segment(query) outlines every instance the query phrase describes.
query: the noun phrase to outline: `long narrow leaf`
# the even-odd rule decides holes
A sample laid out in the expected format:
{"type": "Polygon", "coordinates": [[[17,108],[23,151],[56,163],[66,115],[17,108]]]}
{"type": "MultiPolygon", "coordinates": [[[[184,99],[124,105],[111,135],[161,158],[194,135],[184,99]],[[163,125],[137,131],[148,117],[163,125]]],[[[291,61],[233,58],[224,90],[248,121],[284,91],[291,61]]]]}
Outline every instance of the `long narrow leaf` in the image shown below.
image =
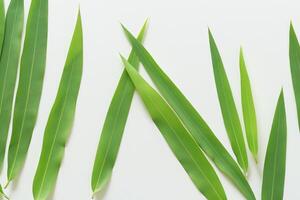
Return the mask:
{"type": "Polygon", "coordinates": [[[251,88],[251,86],[244,58],[242,48],[240,51],[240,66],[241,88],[241,96],[243,112],[243,116],[246,133],[249,149],[253,155],[254,159],[258,162],[257,156],[258,150],[257,129],[256,115],[253,98],[251,88]]]}
{"type": "Polygon", "coordinates": [[[123,57],[123,62],[129,75],[142,99],[154,122],[162,134],[175,155],[186,171],[189,175],[196,186],[207,199],[215,200],[218,199],[227,199],[223,188],[214,170],[195,141],[172,109],[154,89],[148,84],[146,82],[131,65],[123,57]]]}
{"type": "Polygon", "coordinates": [[[10,199],[8,197],[4,192],[2,186],[0,186],[0,200],[1,198],[4,199],[8,199],[6,200],[10,199]]]}
{"type": "MultiPolygon", "coordinates": [[[[0,51],[1,52],[3,43],[4,39],[5,29],[5,9],[4,0],[0,0],[0,51]]],[[[2,54],[0,53],[0,55],[2,54]]]]}
{"type": "Polygon", "coordinates": [[[295,98],[296,102],[298,119],[298,127],[300,130],[300,80],[300,46],[294,29],[292,24],[290,24],[289,47],[289,52],[290,66],[291,74],[293,85],[295,98]]]}
{"type": "Polygon", "coordinates": [[[212,62],[213,66],[215,80],[219,101],[221,109],[226,130],[234,153],[237,158],[238,162],[244,171],[247,172],[248,166],[248,161],[247,156],[243,134],[238,114],[236,108],[232,93],[227,77],[222,61],[221,57],[213,37],[209,30],[209,38],[211,53],[212,62]]]}
{"type": "Polygon", "coordinates": [[[15,102],[12,134],[9,147],[8,158],[8,168],[7,175],[8,183],[18,175],[24,163],[30,143],[34,127],[36,122],[43,84],[44,75],[46,60],[47,43],[48,23],[48,0],[32,0],[27,23],[25,41],[21,59],[19,83],[15,102]]]}
{"type": "Polygon", "coordinates": [[[72,128],[75,112],[77,99],[82,75],[83,55],[83,43],[82,30],[81,17],[79,12],[77,22],[72,41],[58,91],[56,99],[51,111],[45,131],[41,155],[36,173],[34,178],[33,187],[33,195],[35,200],[45,200],[53,190],[57,177],[64,153],[65,146],[72,128]]]}
{"type": "Polygon", "coordinates": [[[264,167],[263,177],[262,192],[262,200],[282,200],[284,191],[285,172],[286,164],[286,153],[287,133],[286,116],[284,98],[282,90],[276,107],[275,114],[273,120],[272,127],[269,139],[265,160],[264,167]]]}
{"type": "Polygon", "coordinates": [[[24,21],[24,0],[11,0],[7,13],[6,17],[5,34],[5,39],[3,44],[2,53],[0,61],[0,125],[0,169],[3,163],[5,152],[12,110],[13,100],[16,82],[17,72],[18,70],[22,36],[24,21]]]}
{"type": "Polygon", "coordinates": [[[206,154],[215,164],[234,184],[243,194],[248,199],[255,199],[254,195],[246,179],[237,164],[226,150],[222,144],[217,138],[209,127],[196,110],[188,100],[170,79],[162,70],[142,44],[136,40],[132,34],[124,27],[124,31],[136,54],[139,58],[152,80],[168,103],[177,114],[201,148],[206,154]]]}
{"type": "MultiPolygon", "coordinates": [[[[95,193],[102,190],[109,180],[111,176],[112,172],[117,156],[122,138],[123,133],[127,119],[133,96],[134,92],[134,86],[131,81],[125,69],[120,79],[116,90],[111,102],[104,124],[101,135],[100,141],[98,147],[93,169],[92,178],[91,184],[93,193],[95,193]]],[[[139,65],[139,60],[132,50],[129,57],[128,61],[137,69],[139,65]]],[[[138,36],[138,40],[141,41],[143,40],[147,24],[145,23],[138,36]]]]}

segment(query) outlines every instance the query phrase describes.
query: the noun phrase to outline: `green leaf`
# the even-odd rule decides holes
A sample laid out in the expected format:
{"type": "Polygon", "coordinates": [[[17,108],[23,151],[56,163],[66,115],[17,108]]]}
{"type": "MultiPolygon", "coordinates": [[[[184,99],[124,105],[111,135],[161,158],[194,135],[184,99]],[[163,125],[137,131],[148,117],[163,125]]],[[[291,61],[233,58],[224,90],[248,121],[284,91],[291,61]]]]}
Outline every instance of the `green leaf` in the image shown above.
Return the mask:
{"type": "Polygon", "coordinates": [[[206,154],[215,164],[234,184],[243,194],[248,199],[255,199],[254,195],[248,183],[236,162],[234,160],[226,150],[222,144],[217,138],[207,124],[188,100],[170,79],[162,70],[142,44],[136,40],[132,34],[123,26],[126,35],[136,54],[144,66],[147,72],[158,89],[164,98],[176,113],[189,131],[197,143],[206,154]]]}
{"type": "Polygon", "coordinates": [[[0,186],[0,200],[1,198],[4,199],[8,199],[6,200],[10,199],[8,197],[4,192],[2,186],[0,186]]]}
{"type": "Polygon", "coordinates": [[[244,122],[246,133],[249,149],[253,155],[254,159],[255,159],[257,163],[258,161],[257,157],[258,149],[257,128],[256,115],[251,87],[251,86],[244,58],[242,48],[240,51],[240,66],[241,88],[241,97],[243,113],[244,122]]]}
{"type": "MultiPolygon", "coordinates": [[[[131,81],[125,69],[120,79],[116,90],[111,102],[104,124],[101,135],[100,141],[98,147],[93,169],[91,186],[92,186],[93,193],[100,192],[110,179],[112,172],[117,156],[122,138],[123,133],[127,119],[133,96],[134,92],[134,86],[131,81]]],[[[139,65],[139,60],[132,50],[129,57],[128,61],[137,69],[139,65]]],[[[138,40],[141,41],[143,40],[146,29],[147,23],[145,23],[138,36],[138,40]]]]}
{"type": "Polygon", "coordinates": [[[13,101],[14,94],[19,63],[19,59],[20,55],[22,35],[24,22],[24,0],[11,0],[7,13],[6,17],[5,34],[5,38],[2,49],[2,53],[0,61],[0,125],[0,168],[2,167],[4,158],[7,140],[11,117],[13,101]]]}
{"type": "Polygon", "coordinates": [[[273,120],[272,127],[269,139],[265,160],[264,167],[263,175],[262,194],[262,200],[279,200],[283,199],[284,187],[285,176],[286,160],[286,153],[287,133],[286,116],[284,98],[282,90],[276,107],[275,114],[273,120]]]}
{"type": "Polygon", "coordinates": [[[163,99],[138,73],[123,57],[122,59],[127,71],[136,88],[153,120],[156,125],[164,137],[173,152],[192,180],[201,193],[208,199],[226,199],[226,195],[217,175],[214,170],[197,144],[176,114],[168,104],[163,99]]]}
{"type": "Polygon", "coordinates": [[[289,43],[289,52],[290,66],[291,74],[293,85],[295,98],[296,102],[298,119],[298,127],[300,130],[300,80],[300,48],[298,40],[294,29],[292,23],[290,24],[289,43]]]}
{"type": "Polygon", "coordinates": [[[27,23],[26,32],[22,56],[21,58],[19,82],[16,97],[14,110],[12,134],[9,147],[8,158],[8,168],[7,175],[8,183],[18,175],[24,163],[30,143],[34,127],[36,122],[43,84],[44,75],[46,60],[47,43],[48,23],[48,0],[32,0],[27,23]]]}
{"type": "Polygon", "coordinates": [[[53,190],[57,177],[64,153],[65,146],[71,131],[75,113],[78,94],[82,75],[83,55],[83,45],[82,28],[80,12],[79,12],[76,26],[66,62],[60,84],[56,99],[52,108],[45,131],[44,136],[42,150],[37,170],[34,178],[33,187],[33,195],[35,200],[45,200],[53,190]]]}
{"type": "Polygon", "coordinates": [[[247,173],[248,165],[248,161],[247,156],[243,134],[239,118],[235,104],[230,86],[227,77],[222,61],[221,57],[213,37],[209,30],[209,41],[210,45],[212,62],[213,66],[216,87],[218,95],[220,105],[225,126],[233,151],[242,169],[247,173]]]}
{"type": "Polygon", "coordinates": [[[0,53],[3,45],[5,30],[5,9],[4,0],[0,0],[0,53]]]}

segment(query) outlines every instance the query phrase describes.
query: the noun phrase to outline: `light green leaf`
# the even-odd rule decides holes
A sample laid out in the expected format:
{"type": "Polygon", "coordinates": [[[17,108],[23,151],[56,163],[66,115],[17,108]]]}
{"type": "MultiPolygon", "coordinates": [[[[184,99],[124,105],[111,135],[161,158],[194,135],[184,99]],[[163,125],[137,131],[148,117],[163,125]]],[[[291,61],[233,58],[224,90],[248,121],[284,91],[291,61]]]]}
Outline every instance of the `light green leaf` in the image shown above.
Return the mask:
{"type": "Polygon", "coordinates": [[[82,30],[81,17],[79,12],[77,22],[72,41],[64,69],[59,88],[56,99],[51,111],[45,131],[42,149],[38,166],[34,179],[33,186],[33,195],[35,200],[45,200],[53,190],[57,177],[64,153],[65,146],[71,131],[75,113],[77,99],[82,75],[83,55],[83,43],[82,30]]]}
{"type": "Polygon", "coordinates": [[[226,195],[217,175],[214,170],[197,144],[176,114],[172,109],[154,89],[148,84],[146,82],[130,64],[123,57],[123,62],[129,75],[135,86],[154,122],[164,137],[173,152],[188,174],[201,193],[208,199],[214,200],[219,199],[226,199],[226,195]]]}
{"type": "Polygon", "coordinates": [[[19,82],[16,97],[14,110],[12,134],[9,147],[8,158],[8,168],[7,175],[8,183],[18,175],[24,163],[30,143],[34,127],[36,122],[43,84],[44,75],[46,60],[47,43],[48,23],[48,0],[32,0],[27,23],[26,32],[22,56],[21,58],[19,82]]]}
{"type": "MultiPolygon", "coordinates": [[[[91,186],[92,186],[93,193],[100,192],[110,179],[112,172],[117,156],[122,138],[123,133],[127,119],[133,96],[134,92],[134,86],[131,81],[125,69],[120,79],[116,90],[111,102],[104,124],[101,135],[100,141],[98,147],[93,169],[91,186]]],[[[139,60],[132,50],[129,57],[128,61],[137,69],[139,65],[139,60]]],[[[147,23],[145,23],[138,36],[138,40],[141,41],[143,40],[145,34],[147,23]]]]}
{"type": "Polygon", "coordinates": [[[285,172],[286,164],[286,153],[287,133],[286,116],[284,98],[282,90],[276,107],[275,114],[273,120],[272,127],[269,139],[265,160],[264,167],[263,177],[262,192],[262,200],[282,200],[284,191],[285,172]]]}
{"type": "Polygon", "coordinates": [[[209,30],[209,38],[213,68],[217,92],[225,126],[233,151],[240,165],[245,172],[247,172],[248,166],[248,161],[247,156],[243,134],[239,118],[235,104],[230,86],[227,77],[222,61],[221,57],[213,37],[209,30]]]}
{"type": "Polygon", "coordinates": [[[8,197],[4,192],[2,186],[0,186],[0,200],[1,198],[4,199],[8,199],[6,200],[10,199],[8,197]]]}
{"type": "Polygon", "coordinates": [[[240,51],[240,66],[241,88],[241,96],[244,122],[246,133],[249,149],[253,155],[253,156],[257,163],[258,161],[257,157],[258,149],[257,128],[256,115],[253,99],[251,88],[251,86],[245,62],[242,49],[240,51]]]}
{"type": "Polygon", "coordinates": [[[158,89],[164,98],[176,113],[201,148],[206,154],[215,164],[234,184],[243,194],[248,199],[256,199],[246,179],[237,164],[226,150],[222,144],[217,138],[207,124],[188,100],[170,79],[162,70],[142,44],[136,40],[132,34],[123,26],[126,35],[136,54],[144,66],[147,72],[158,89]]]}
{"type": "Polygon", "coordinates": [[[24,0],[11,0],[7,13],[6,17],[5,34],[5,39],[3,44],[2,53],[0,61],[0,125],[0,168],[2,167],[4,158],[9,128],[11,117],[13,101],[14,94],[19,63],[19,59],[20,55],[22,35],[24,22],[24,0]]]}
{"type": "Polygon", "coordinates": [[[300,80],[300,48],[298,40],[294,29],[292,24],[290,24],[289,43],[289,52],[290,66],[291,74],[293,85],[295,98],[296,102],[298,119],[298,127],[300,130],[300,80]]]}

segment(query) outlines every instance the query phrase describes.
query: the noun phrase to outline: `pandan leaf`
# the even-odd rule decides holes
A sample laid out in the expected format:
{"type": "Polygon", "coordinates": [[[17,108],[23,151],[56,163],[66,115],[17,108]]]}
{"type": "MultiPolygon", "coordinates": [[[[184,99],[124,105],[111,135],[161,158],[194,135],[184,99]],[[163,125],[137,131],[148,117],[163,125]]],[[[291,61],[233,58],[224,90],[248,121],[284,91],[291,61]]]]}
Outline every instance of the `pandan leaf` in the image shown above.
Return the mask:
{"type": "Polygon", "coordinates": [[[210,45],[212,62],[213,66],[216,87],[218,95],[220,105],[225,126],[233,151],[242,169],[247,173],[248,166],[248,162],[243,133],[235,104],[230,86],[227,77],[222,61],[222,60],[217,47],[214,38],[209,30],[209,41],[210,45]]]}
{"type": "Polygon", "coordinates": [[[300,80],[300,48],[298,40],[294,29],[292,24],[290,24],[289,47],[289,52],[290,66],[291,74],[293,85],[295,98],[296,102],[298,119],[298,127],[300,130],[300,80]]]}
{"type": "Polygon", "coordinates": [[[172,81],[163,71],[155,61],[147,50],[143,46],[140,42],[138,42],[130,32],[123,26],[125,34],[132,46],[136,54],[154,83],[163,97],[176,113],[185,126],[189,131],[197,143],[206,154],[215,164],[221,172],[222,172],[228,177],[247,199],[255,199],[253,192],[241,170],[237,164],[214,134],[206,123],[193,106],[172,81]]]}
{"type": "Polygon", "coordinates": [[[0,168],[2,167],[4,158],[9,128],[11,117],[13,101],[14,94],[19,63],[19,59],[20,55],[22,35],[24,22],[24,0],[11,0],[8,10],[7,10],[5,30],[5,38],[2,49],[2,53],[0,61],[0,125],[0,168]]]}
{"type": "Polygon", "coordinates": [[[163,99],[138,73],[131,64],[123,58],[124,64],[128,73],[144,103],[152,119],[160,131],[175,155],[201,193],[208,199],[216,200],[217,199],[226,199],[226,195],[217,175],[214,170],[197,144],[176,114],[168,104],[163,99]]]}
{"type": "MultiPolygon", "coordinates": [[[[111,102],[104,124],[101,135],[100,141],[98,147],[93,169],[92,178],[91,184],[93,193],[100,192],[110,179],[112,172],[117,156],[122,138],[123,133],[128,115],[132,100],[134,92],[134,86],[131,81],[125,69],[120,79],[116,90],[111,102]]],[[[139,65],[139,60],[132,50],[129,57],[128,61],[137,69],[139,65]]],[[[147,23],[145,23],[138,36],[138,40],[141,41],[143,40],[146,29],[147,23]]]]}
{"type": "Polygon", "coordinates": [[[240,66],[241,88],[241,97],[243,113],[243,116],[247,139],[248,143],[249,150],[250,150],[257,163],[258,161],[257,157],[258,149],[257,128],[256,115],[253,98],[251,88],[251,86],[244,58],[242,48],[240,51],[240,66]]]}
{"type": "Polygon", "coordinates": [[[48,26],[48,0],[32,0],[27,23],[26,32],[22,56],[21,58],[19,82],[16,97],[14,110],[12,134],[9,147],[8,156],[8,168],[7,175],[8,183],[18,175],[24,163],[30,143],[37,117],[41,95],[43,83],[46,60],[48,26]]]}
{"type": "Polygon", "coordinates": [[[273,120],[272,127],[269,139],[265,160],[264,167],[263,175],[262,194],[262,200],[282,200],[284,191],[285,172],[286,164],[286,154],[287,132],[286,116],[283,92],[282,90],[276,107],[275,114],[273,120]]]}
{"type": "Polygon", "coordinates": [[[64,154],[65,146],[71,131],[75,113],[77,99],[82,75],[83,55],[83,43],[82,30],[81,17],[79,12],[77,22],[72,41],[64,69],[59,88],[56,99],[52,108],[45,131],[42,149],[38,166],[34,179],[33,186],[33,195],[35,200],[45,200],[53,190],[64,154]]]}

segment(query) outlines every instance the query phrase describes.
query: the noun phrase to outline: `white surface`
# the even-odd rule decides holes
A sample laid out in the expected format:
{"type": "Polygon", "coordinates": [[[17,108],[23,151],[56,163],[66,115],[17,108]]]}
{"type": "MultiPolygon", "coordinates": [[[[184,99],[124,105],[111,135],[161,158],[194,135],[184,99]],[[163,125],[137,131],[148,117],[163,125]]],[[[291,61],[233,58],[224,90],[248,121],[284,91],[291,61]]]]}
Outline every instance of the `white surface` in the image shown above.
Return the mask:
{"type": "MultiPolygon", "coordinates": [[[[84,32],[84,71],[74,128],[66,150],[62,166],[59,175],[53,200],[86,200],[91,198],[90,180],[92,168],[102,125],[113,93],[123,68],[118,55],[119,51],[126,55],[131,50],[119,26],[120,21],[136,34],[145,19],[149,17],[150,21],[146,42],[146,46],[157,61],[198,110],[227,149],[232,153],[222,120],[214,82],[209,49],[207,27],[211,28],[220,50],[240,114],[241,115],[238,61],[239,45],[243,46],[254,95],[259,127],[259,166],[256,168],[249,154],[250,162],[249,180],[259,200],[262,176],[258,175],[262,172],[265,151],[275,106],[281,87],[284,87],[286,102],[288,126],[288,139],[285,199],[300,199],[299,191],[300,163],[299,159],[300,139],[296,118],[296,110],[289,71],[288,48],[289,21],[293,20],[295,28],[300,36],[300,22],[299,1],[254,0],[246,1],[187,0],[183,1],[165,0],[129,0],[121,1],[111,0],[107,1],[87,0],[49,0],[49,37],[47,65],[44,86],[39,115],[25,166],[16,184],[7,191],[12,200],[32,200],[32,182],[40,153],[44,129],[55,97],[76,19],[78,5],[81,4],[84,32]]],[[[166,143],[150,119],[137,95],[133,102],[122,144],[111,182],[103,198],[98,198],[105,200],[192,200],[205,199],[195,187],[168,147],[166,143]]],[[[220,174],[220,178],[224,186],[229,199],[243,199],[239,192],[220,174]]],[[[1,182],[5,183],[6,165],[2,172],[1,182]]],[[[27,14],[30,0],[25,0],[27,14]]]]}

